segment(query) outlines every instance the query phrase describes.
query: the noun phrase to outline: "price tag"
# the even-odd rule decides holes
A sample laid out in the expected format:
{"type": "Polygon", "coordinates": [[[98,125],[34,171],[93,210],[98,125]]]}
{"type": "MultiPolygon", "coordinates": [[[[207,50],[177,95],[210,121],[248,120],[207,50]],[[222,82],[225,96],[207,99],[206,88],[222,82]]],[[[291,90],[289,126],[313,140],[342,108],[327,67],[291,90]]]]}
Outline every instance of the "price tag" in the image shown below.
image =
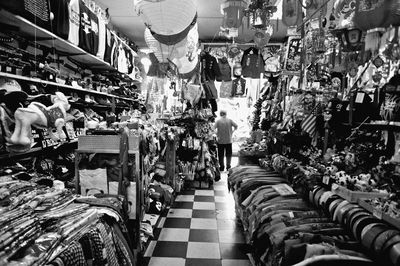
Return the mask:
{"type": "Polygon", "coordinates": [[[382,216],[383,214],[381,210],[374,208],[373,212],[373,216],[374,216],[379,219],[382,219],[382,216]]]}
{"type": "Polygon", "coordinates": [[[363,93],[357,93],[355,102],[358,103],[363,103],[365,94],[363,93]]]}
{"type": "Polygon", "coordinates": [[[291,210],[289,213],[289,217],[292,218],[294,218],[294,214],[291,210]]]}
{"type": "Polygon", "coordinates": [[[323,177],[322,183],[328,185],[329,185],[330,177],[331,176],[325,175],[323,177]]]}
{"type": "Polygon", "coordinates": [[[280,184],[278,185],[273,185],[272,188],[282,196],[284,196],[295,195],[296,193],[291,187],[286,184],[280,184]]]}

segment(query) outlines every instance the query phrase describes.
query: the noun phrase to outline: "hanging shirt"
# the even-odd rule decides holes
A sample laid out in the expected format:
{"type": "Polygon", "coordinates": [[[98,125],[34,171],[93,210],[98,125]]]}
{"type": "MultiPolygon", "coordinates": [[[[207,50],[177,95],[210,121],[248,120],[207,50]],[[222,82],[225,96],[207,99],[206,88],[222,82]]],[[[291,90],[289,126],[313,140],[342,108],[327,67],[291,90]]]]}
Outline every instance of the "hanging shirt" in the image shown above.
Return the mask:
{"type": "Polygon", "coordinates": [[[211,55],[207,52],[201,57],[202,68],[203,76],[205,80],[208,80],[215,81],[216,77],[221,75],[217,60],[216,59],[216,58],[211,55]]]}
{"type": "Polygon", "coordinates": [[[97,55],[99,46],[99,21],[97,15],[90,11],[89,14],[91,26],[91,33],[90,31],[91,39],[91,48],[90,53],[94,55],[97,55]]]}
{"type": "Polygon", "coordinates": [[[114,36],[114,34],[113,33],[114,43],[111,53],[111,64],[114,68],[118,68],[118,57],[119,51],[118,46],[119,48],[119,44],[118,42],[114,36]]]}
{"type": "Polygon", "coordinates": [[[242,66],[242,74],[244,77],[259,78],[261,73],[264,73],[264,61],[261,54],[260,54],[258,49],[252,47],[244,51],[241,64],[242,66]]]}
{"type": "Polygon", "coordinates": [[[60,37],[64,39],[68,39],[69,29],[69,0],[50,0],[49,3],[50,9],[54,16],[54,18],[51,22],[51,29],[53,33],[60,37]]]}
{"type": "Polygon", "coordinates": [[[220,72],[221,75],[217,76],[216,79],[218,81],[230,81],[232,80],[231,75],[231,68],[228,61],[226,57],[224,57],[218,60],[218,64],[220,72]]]}
{"type": "Polygon", "coordinates": [[[104,59],[105,55],[106,45],[106,22],[104,18],[100,9],[99,10],[97,15],[98,19],[98,31],[99,39],[97,55],[100,59],[104,59]]]}
{"type": "Polygon", "coordinates": [[[69,26],[68,41],[77,46],[79,45],[79,40],[80,20],[80,9],[79,0],[70,0],[68,6],[69,22],[69,26]]]}
{"type": "Polygon", "coordinates": [[[117,68],[119,72],[124,73],[128,73],[128,63],[126,54],[122,44],[120,42],[118,49],[118,64],[117,68]]]}
{"type": "Polygon", "coordinates": [[[106,41],[105,46],[104,61],[111,64],[111,61],[112,49],[114,45],[114,38],[109,28],[106,25],[106,41]]]}
{"type": "Polygon", "coordinates": [[[128,72],[126,73],[131,74],[133,73],[134,65],[134,58],[132,53],[131,50],[125,47],[125,51],[127,58],[128,72]]]}
{"type": "Polygon", "coordinates": [[[236,78],[232,83],[232,97],[240,97],[245,95],[246,93],[246,80],[242,78],[236,78]]]}
{"type": "Polygon", "coordinates": [[[79,1],[80,17],[79,39],[79,47],[88,52],[92,50],[92,41],[91,22],[90,15],[88,15],[92,12],[88,8],[83,1],[79,1]]]}

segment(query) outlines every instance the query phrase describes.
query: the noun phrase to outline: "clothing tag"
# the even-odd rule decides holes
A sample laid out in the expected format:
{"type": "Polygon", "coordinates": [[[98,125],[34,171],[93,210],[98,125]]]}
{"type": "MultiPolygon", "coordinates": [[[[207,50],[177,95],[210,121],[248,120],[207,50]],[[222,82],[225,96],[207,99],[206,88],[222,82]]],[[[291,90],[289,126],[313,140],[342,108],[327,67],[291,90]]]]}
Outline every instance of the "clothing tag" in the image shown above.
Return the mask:
{"type": "Polygon", "coordinates": [[[358,103],[363,103],[364,97],[365,97],[365,93],[360,92],[358,93],[357,94],[355,102],[358,103]]]}
{"type": "Polygon", "coordinates": [[[332,190],[334,191],[338,189],[339,187],[339,185],[335,183],[333,184],[332,185],[332,190]]]}
{"type": "Polygon", "coordinates": [[[379,209],[374,208],[373,213],[372,212],[373,216],[374,216],[379,219],[382,219],[382,215],[383,215],[382,211],[379,209]]]}
{"type": "Polygon", "coordinates": [[[286,184],[281,184],[277,185],[273,185],[272,188],[282,196],[295,195],[296,193],[291,187],[286,184]]]}
{"type": "Polygon", "coordinates": [[[294,218],[294,214],[291,210],[289,213],[289,217],[292,218],[294,218]]]}
{"type": "Polygon", "coordinates": [[[331,176],[325,175],[323,177],[322,183],[328,185],[329,185],[330,177],[331,176]]]}

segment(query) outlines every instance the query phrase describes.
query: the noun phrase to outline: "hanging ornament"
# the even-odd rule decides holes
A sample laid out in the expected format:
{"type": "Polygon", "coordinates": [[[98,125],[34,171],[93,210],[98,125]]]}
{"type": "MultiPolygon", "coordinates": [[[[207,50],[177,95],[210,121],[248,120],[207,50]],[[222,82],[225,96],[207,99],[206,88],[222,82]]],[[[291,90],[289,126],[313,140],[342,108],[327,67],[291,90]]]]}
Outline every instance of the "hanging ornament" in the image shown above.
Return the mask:
{"type": "Polygon", "coordinates": [[[283,0],[282,7],[282,23],[289,27],[291,26],[295,26],[301,23],[302,21],[302,7],[300,1],[296,0],[283,0]]]}
{"type": "Polygon", "coordinates": [[[309,0],[305,2],[309,2],[308,4],[306,3],[306,15],[307,19],[311,19],[315,18],[322,17],[326,16],[327,10],[326,0],[309,0]],[[316,11],[320,10],[319,11],[319,12],[316,11]]]}
{"type": "Polygon", "coordinates": [[[247,5],[246,1],[242,0],[226,0],[225,2],[221,4],[221,14],[224,15],[223,20],[222,27],[225,28],[239,28],[242,24],[242,22],[244,14],[243,12],[247,5]]]}
{"type": "Polygon", "coordinates": [[[343,52],[359,51],[362,47],[362,37],[363,35],[361,30],[355,28],[349,29],[344,28],[346,29],[342,29],[334,31],[336,35],[340,41],[341,47],[343,48],[343,52]]]}
{"type": "Polygon", "coordinates": [[[198,68],[199,62],[198,56],[196,56],[191,60],[186,56],[184,56],[180,58],[176,58],[172,60],[173,62],[177,67],[179,71],[179,74],[183,75],[187,75],[193,71],[198,68]]]}
{"type": "Polygon", "coordinates": [[[182,32],[191,24],[196,14],[196,5],[194,0],[160,0],[156,1],[138,0],[134,0],[134,7],[136,12],[148,28],[154,33],[164,35],[174,35],[182,32]]]}
{"type": "Polygon", "coordinates": [[[261,48],[267,45],[273,33],[273,27],[270,25],[269,25],[266,30],[258,29],[255,31],[254,38],[253,37],[254,42],[258,48],[261,48]]]}
{"type": "Polygon", "coordinates": [[[385,28],[376,28],[374,29],[368,30],[365,37],[365,51],[370,51],[373,53],[377,52],[379,48],[380,44],[380,38],[383,33],[385,30],[385,28]]]}
{"type": "Polygon", "coordinates": [[[349,63],[348,68],[348,73],[351,78],[355,78],[357,76],[358,72],[358,66],[356,62],[353,61],[349,63]]]}
{"type": "Polygon", "coordinates": [[[355,12],[356,4],[356,0],[336,0],[334,7],[335,12],[334,13],[335,15],[338,19],[338,27],[336,27],[340,29],[345,28],[354,28],[354,24],[353,19],[355,12]]]}

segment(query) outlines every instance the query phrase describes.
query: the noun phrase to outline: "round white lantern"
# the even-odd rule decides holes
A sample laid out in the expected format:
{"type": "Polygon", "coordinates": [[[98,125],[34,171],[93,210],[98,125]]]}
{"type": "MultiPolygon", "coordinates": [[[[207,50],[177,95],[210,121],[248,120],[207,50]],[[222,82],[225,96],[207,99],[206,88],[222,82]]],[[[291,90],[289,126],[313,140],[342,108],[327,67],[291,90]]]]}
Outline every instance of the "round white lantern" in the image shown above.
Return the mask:
{"type": "Polygon", "coordinates": [[[156,40],[147,27],[145,30],[145,39],[146,43],[150,49],[154,52],[159,62],[167,62],[169,57],[169,59],[180,58],[184,56],[188,56],[194,52],[197,47],[199,35],[198,34],[198,28],[196,23],[189,32],[185,39],[178,43],[174,45],[169,45],[163,44],[156,40]]]}
{"type": "Polygon", "coordinates": [[[144,22],[145,24],[151,31],[161,35],[172,35],[177,34],[185,30],[193,21],[196,15],[196,6],[194,0],[151,0],[153,1],[145,0],[134,0],[134,4],[135,10],[144,22]]]}
{"type": "Polygon", "coordinates": [[[189,58],[186,56],[179,58],[174,59],[173,62],[178,68],[180,74],[183,75],[187,75],[187,74],[192,72],[198,66],[199,60],[198,56],[197,55],[192,58],[189,58]]]}

